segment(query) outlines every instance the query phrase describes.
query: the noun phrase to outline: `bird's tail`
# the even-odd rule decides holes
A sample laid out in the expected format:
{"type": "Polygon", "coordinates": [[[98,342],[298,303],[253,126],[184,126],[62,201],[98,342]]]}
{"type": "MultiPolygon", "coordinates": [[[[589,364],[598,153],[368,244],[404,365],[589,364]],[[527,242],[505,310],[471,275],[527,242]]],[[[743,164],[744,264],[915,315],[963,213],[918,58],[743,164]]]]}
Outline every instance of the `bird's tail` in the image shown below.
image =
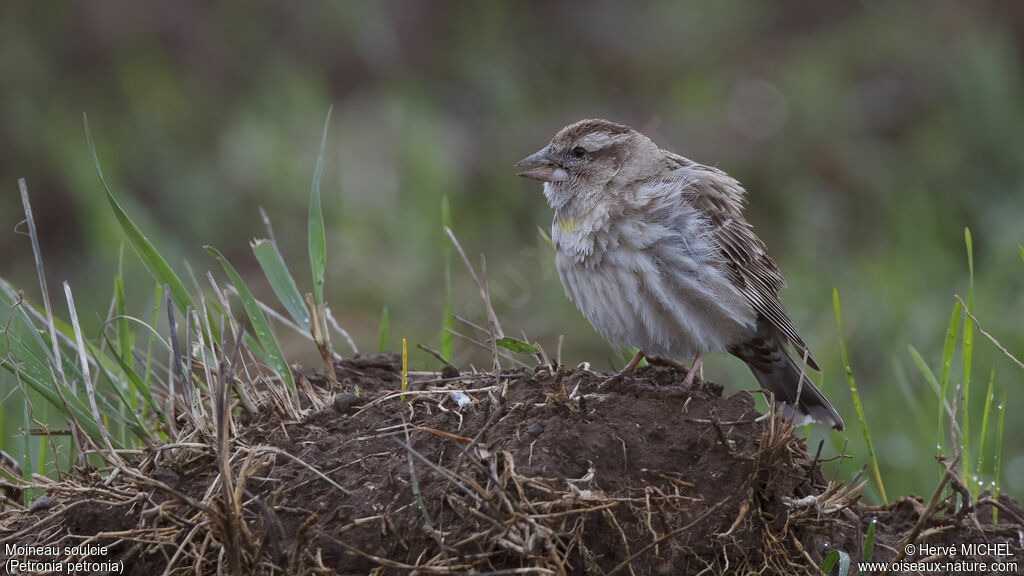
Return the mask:
{"type": "Polygon", "coordinates": [[[759,326],[758,334],[746,342],[733,348],[730,352],[745,362],[752,372],[762,388],[772,391],[776,401],[785,403],[784,414],[788,416],[795,410],[796,414],[795,423],[799,426],[811,420],[841,431],[844,427],[843,421],[834,408],[810,380],[802,369],[785,350],[775,334],[759,326]]]}

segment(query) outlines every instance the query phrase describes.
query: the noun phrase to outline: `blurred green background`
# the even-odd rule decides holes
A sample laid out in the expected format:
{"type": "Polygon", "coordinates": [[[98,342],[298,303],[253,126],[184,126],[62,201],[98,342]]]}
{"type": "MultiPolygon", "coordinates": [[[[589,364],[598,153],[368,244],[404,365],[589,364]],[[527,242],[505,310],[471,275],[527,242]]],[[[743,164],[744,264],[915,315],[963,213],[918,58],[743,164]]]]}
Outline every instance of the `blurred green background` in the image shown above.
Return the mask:
{"type": "MultiPolygon", "coordinates": [[[[52,294],[69,279],[88,334],[96,335],[108,309],[122,235],[104,199],[83,136],[81,113],[87,111],[104,171],[124,206],[181,274],[185,258],[199,274],[219,268],[201,249],[206,243],[221,249],[262,297],[274,301],[249,249],[249,239],[266,235],[258,207],[270,214],[279,243],[298,279],[310,277],[305,240],[309,187],[326,110],[333,103],[323,189],[328,231],[327,299],[362,351],[375,351],[380,309],[390,308],[391,346],[438,345],[443,299],[441,195],[450,197],[455,232],[473,260],[485,252],[494,300],[506,332],[538,341],[553,355],[563,334],[562,361],[607,370],[621,362],[565,298],[538,230],[552,219],[537,182],[516,178],[511,164],[542,146],[561,126],[585,117],[604,117],[635,126],[672,151],[725,170],[743,182],[750,193],[747,215],[790,281],[783,300],[823,368],[822,387],[847,422],[847,435],[832,434],[830,456],[849,438],[847,478],[867,460],[839,355],[831,297],[835,285],[843,303],[844,333],[890,498],[910,492],[929,495],[940,473],[934,462],[937,400],[906,350],[913,344],[937,373],[954,292],[966,296],[968,279],[963,227],[972,229],[975,254],[975,314],[1018,357],[1024,355],[1024,267],[1017,249],[1024,237],[1024,2],[722,2],[708,3],[522,2],[142,3],[123,0],[96,4],[3,3],[0,21],[0,274],[37,300],[39,291],[15,179],[28,179],[52,294]]],[[[977,428],[990,370],[1008,398],[1003,467],[1004,490],[1024,495],[1024,374],[977,334],[970,417],[977,428]]],[[[128,248],[128,303],[142,317],[152,309],[152,280],[128,248]]],[[[458,261],[453,264],[454,312],[483,321],[474,285],[458,261]]],[[[755,384],[739,360],[709,359],[704,375],[734,391],[755,384]]],[[[289,360],[316,366],[314,347],[297,339],[286,346],[289,360]]],[[[489,367],[489,358],[456,341],[458,363],[489,367]]],[[[434,358],[414,349],[413,367],[437,368],[434,358]]],[[[18,416],[20,392],[7,393],[4,413],[18,416]]],[[[956,359],[950,389],[963,379],[956,359]]],[[[20,433],[5,417],[4,437],[20,433]]]]}

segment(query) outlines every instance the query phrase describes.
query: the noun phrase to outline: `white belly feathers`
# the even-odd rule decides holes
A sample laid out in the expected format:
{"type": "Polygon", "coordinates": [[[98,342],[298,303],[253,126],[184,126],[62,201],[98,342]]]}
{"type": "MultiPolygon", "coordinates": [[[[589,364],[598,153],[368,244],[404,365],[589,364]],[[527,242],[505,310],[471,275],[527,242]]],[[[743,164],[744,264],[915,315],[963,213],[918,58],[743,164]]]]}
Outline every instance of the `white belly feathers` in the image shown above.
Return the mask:
{"type": "Polygon", "coordinates": [[[577,220],[557,216],[552,227],[552,240],[556,248],[556,266],[567,295],[599,333],[611,343],[636,347],[649,355],[686,358],[709,352],[726,353],[729,348],[754,332],[756,319],[754,310],[718,267],[708,260],[716,257],[717,247],[708,244],[711,240],[691,227],[644,221],[616,214],[610,215],[600,207],[577,220]],[[601,228],[601,235],[592,233],[601,228]]]}

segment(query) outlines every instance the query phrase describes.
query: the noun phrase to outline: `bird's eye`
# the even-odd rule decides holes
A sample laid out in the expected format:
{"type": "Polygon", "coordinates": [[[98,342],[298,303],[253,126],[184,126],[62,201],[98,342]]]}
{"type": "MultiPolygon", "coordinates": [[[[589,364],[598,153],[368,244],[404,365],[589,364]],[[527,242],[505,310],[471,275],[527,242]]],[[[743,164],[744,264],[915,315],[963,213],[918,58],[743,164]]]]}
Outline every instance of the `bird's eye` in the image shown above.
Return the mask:
{"type": "Polygon", "coordinates": [[[571,151],[572,155],[577,158],[583,158],[587,154],[587,150],[581,146],[576,146],[571,151]]]}

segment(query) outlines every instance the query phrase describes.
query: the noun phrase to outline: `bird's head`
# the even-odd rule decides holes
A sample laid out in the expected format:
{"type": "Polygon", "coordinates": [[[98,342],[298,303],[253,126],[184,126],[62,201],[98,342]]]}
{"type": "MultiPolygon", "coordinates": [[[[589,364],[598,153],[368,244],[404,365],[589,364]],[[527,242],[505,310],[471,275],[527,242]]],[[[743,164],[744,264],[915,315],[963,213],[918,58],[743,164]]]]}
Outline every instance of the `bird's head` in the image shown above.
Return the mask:
{"type": "Polygon", "coordinates": [[[627,126],[600,119],[588,119],[574,123],[560,130],[547,146],[517,163],[516,167],[525,168],[517,175],[545,182],[545,192],[551,205],[557,208],[575,197],[614,194],[624,185],[646,171],[649,164],[660,156],[658,147],[648,138],[627,126]]]}

